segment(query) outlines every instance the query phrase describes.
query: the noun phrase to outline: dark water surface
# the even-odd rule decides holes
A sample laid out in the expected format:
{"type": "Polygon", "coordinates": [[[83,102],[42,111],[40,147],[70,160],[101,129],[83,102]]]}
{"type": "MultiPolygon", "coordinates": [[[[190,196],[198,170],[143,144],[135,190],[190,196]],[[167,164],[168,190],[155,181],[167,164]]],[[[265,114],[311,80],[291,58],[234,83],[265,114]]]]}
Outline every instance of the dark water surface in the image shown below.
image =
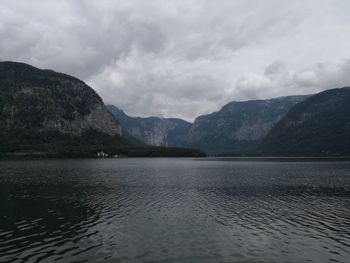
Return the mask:
{"type": "Polygon", "coordinates": [[[103,159],[0,161],[0,262],[214,262],[350,262],[350,161],[291,160],[247,159],[103,159]]]}

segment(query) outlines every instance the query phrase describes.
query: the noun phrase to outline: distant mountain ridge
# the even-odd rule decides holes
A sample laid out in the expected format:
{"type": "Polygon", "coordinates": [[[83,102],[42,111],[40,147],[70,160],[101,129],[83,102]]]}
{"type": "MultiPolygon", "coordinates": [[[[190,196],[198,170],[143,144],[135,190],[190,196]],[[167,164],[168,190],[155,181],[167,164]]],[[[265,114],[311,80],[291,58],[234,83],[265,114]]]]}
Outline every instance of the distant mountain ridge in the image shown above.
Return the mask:
{"type": "Polygon", "coordinates": [[[308,97],[309,96],[294,96],[282,97],[266,100],[255,100],[239,102],[231,102],[222,107],[219,111],[211,114],[200,116],[195,119],[194,123],[190,123],[179,119],[151,117],[147,118],[133,117],[128,116],[123,110],[111,105],[106,106],[108,109],[121,123],[125,132],[146,143],[152,145],[178,146],[195,148],[200,149],[208,153],[213,154],[225,152],[246,151],[254,149],[268,133],[273,126],[288,112],[291,107],[308,97]]]}
{"type": "Polygon", "coordinates": [[[107,105],[107,109],[119,120],[122,125],[124,132],[147,144],[157,146],[175,146],[179,147],[184,146],[183,137],[187,132],[191,126],[191,123],[188,122],[181,119],[173,118],[145,117],[147,118],[135,117],[131,117],[127,115],[124,111],[115,106],[111,105],[107,105]]]}
{"type": "Polygon", "coordinates": [[[257,151],[264,155],[299,156],[350,156],[350,87],[344,88],[327,90],[318,94],[314,95],[293,107],[277,124],[266,137],[257,151]]]}
{"type": "Polygon", "coordinates": [[[268,133],[275,124],[296,104],[309,96],[288,96],[264,100],[256,100],[237,102],[231,102],[225,105],[217,112],[211,114],[198,117],[194,122],[188,134],[188,144],[192,147],[198,148],[213,154],[217,153],[249,151],[254,149],[268,133]]]}

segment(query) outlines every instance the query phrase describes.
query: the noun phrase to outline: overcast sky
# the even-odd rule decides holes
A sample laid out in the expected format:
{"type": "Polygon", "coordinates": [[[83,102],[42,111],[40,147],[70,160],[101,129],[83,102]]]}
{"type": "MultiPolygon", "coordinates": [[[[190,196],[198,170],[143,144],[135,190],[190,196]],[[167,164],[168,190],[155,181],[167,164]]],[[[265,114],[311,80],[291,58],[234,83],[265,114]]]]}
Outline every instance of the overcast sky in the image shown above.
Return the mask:
{"type": "Polygon", "coordinates": [[[25,62],[41,68],[48,68],[79,77],[95,89],[107,104],[114,104],[133,116],[148,116],[179,117],[190,120],[199,115],[216,111],[228,101],[266,98],[296,94],[307,94],[327,89],[350,85],[350,0],[296,0],[292,1],[272,0],[117,0],[110,1],[47,0],[0,0],[0,60],[9,60],[25,62]]]}

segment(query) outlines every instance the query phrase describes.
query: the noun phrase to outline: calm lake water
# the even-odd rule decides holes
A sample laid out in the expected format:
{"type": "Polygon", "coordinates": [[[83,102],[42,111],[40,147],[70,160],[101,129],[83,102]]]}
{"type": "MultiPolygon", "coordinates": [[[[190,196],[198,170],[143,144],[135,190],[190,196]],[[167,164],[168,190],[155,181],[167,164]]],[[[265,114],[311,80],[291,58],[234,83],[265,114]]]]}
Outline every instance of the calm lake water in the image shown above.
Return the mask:
{"type": "Polygon", "coordinates": [[[334,161],[274,159],[234,159],[230,158],[184,159],[96,159],[0,161],[0,262],[182,262],[343,262],[350,263],[350,161],[334,161]]]}

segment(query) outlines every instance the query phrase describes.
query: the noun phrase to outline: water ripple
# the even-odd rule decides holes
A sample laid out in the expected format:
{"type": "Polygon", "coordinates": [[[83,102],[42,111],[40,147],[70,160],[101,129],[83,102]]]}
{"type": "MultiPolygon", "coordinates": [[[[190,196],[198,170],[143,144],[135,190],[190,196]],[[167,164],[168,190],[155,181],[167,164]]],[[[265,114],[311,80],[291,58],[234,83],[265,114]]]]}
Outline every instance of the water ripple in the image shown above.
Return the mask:
{"type": "Polygon", "coordinates": [[[282,162],[232,161],[216,159],[199,161],[188,159],[126,159],[122,160],[53,160],[47,161],[1,162],[0,179],[0,262],[196,262],[348,262],[350,255],[350,162],[282,162]]]}

